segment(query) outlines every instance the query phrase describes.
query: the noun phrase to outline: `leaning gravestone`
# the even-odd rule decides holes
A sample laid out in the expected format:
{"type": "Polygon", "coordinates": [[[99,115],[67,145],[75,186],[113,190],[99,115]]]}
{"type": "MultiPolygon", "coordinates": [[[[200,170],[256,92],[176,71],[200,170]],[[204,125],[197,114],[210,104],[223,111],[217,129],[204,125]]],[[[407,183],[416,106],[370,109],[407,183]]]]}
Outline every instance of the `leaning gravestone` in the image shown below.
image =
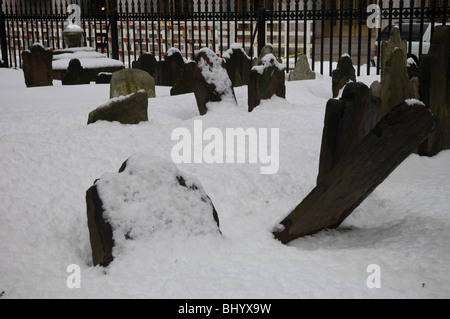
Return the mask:
{"type": "Polygon", "coordinates": [[[308,60],[307,55],[303,54],[302,54],[297,61],[294,70],[292,70],[289,74],[288,81],[308,80],[315,79],[316,77],[316,73],[312,71],[311,71],[308,60]]]}
{"type": "Polygon", "coordinates": [[[70,85],[89,84],[90,82],[88,74],[85,71],[81,65],[80,61],[77,59],[74,59],[70,60],[69,65],[67,71],[63,74],[62,81],[62,85],[70,85]]]}
{"type": "Polygon", "coordinates": [[[155,57],[150,53],[145,53],[141,55],[140,55],[137,61],[133,61],[132,64],[132,68],[135,68],[140,69],[147,72],[148,73],[155,79],[157,78],[157,73],[156,75],[157,69],[157,61],[155,57]]]}
{"type": "Polygon", "coordinates": [[[250,81],[248,87],[248,111],[251,112],[254,108],[260,104],[261,100],[266,99],[270,99],[274,94],[285,99],[286,90],[284,69],[283,65],[279,63],[274,55],[269,53],[264,56],[260,62],[260,64],[253,67],[250,72],[250,81]]]}
{"type": "Polygon", "coordinates": [[[327,103],[324,121],[319,166],[319,171],[317,179],[317,185],[324,179],[341,160],[345,159],[360,142],[376,125],[381,105],[381,99],[371,95],[369,88],[363,83],[357,82],[347,84],[339,100],[330,99],[327,103]]]}
{"type": "Polygon", "coordinates": [[[142,70],[138,69],[124,69],[113,73],[111,80],[110,87],[110,98],[131,94],[143,89],[145,90],[149,98],[155,97],[155,82],[153,78],[146,72],[142,70]]]}
{"type": "Polygon", "coordinates": [[[52,63],[52,51],[49,49],[45,49],[43,45],[39,43],[34,43],[31,48],[31,50],[27,50],[23,51],[22,55],[23,63],[23,69],[25,81],[27,87],[48,86],[53,86],[52,63]]]}
{"type": "Polygon", "coordinates": [[[434,156],[441,151],[446,149],[450,149],[450,26],[439,26],[434,31],[433,37],[428,54],[422,55],[419,67],[419,71],[420,91],[422,100],[439,119],[439,124],[437,128],[419,148],[418,153],[422,155],[434,156]]]}
{"type": "Polygon", "coordinates": [[[132,249],[132,241],[148,244],[158,235],[165,239],[182,241],[189,237],[214,236],[220,236],[219,218],[212,202],[197,179],[179,170],[171,161],[152,156],[145,156],[141,154],[136,154],[123,163],[118,173],[110,173],[104,174],[86,191],[87,216],[92,255],[94,265],[108,266],[115,257],[128,248],[132,249]]]}
{"type": "Polygon", "coordinates": [[[350,80],[356,82],[355,70],[353,66],[352,60],[348,54],[343,54],[338,61],[337,68],[332,71],[332,88],[333,98],[338,97],[340,91],[350,80]]]}
{"type": "Polygon", "coordinates": [[[137,124],[143,121],[148,121],[148,96],[144,89],[135,93],[110,99],[107,103],[100,106],[89,114],[87,125],[101,120],[108,121],[116,121],[122,124],[137,124]]]}
{"type": "Polygon", "coordinates": [[[251,65],[251,59],[245,52],[240,44],[235,43],[231,45],[230,49],[225,52],[222,56],[225,61],[226,65],[226,69],[231,81],[232,81],[233,87],[237,87],[245,85],[248,85],[249,79],[249,73],[251,65]]]}
{"type": "Polygon", "coordinates": [[[186,64],[193,88],[197,103],[200,115],[206,114],[207,110],[207,103],[212,102],[229,101],[234,104],[238,104],[237,103],[232,84],[225,67],[225,62],[220,58],[211,50],[208,48],[202,48],[196,56],[194,60],[197,64],[188,63],[186,64]]]}
{"type": "Polygon", "coordinates": [[[318,184],[296,208],[287,215],[273,231],[274,236],[284,244],[296,238],[312,234],[324,229],[338,227],[391,172],[435,129],[438,121],[422,102],[415,100],[402,102],[391,110],[376,126],[353,150],[344,160],[340,161],[326,177],[318,184]]]}

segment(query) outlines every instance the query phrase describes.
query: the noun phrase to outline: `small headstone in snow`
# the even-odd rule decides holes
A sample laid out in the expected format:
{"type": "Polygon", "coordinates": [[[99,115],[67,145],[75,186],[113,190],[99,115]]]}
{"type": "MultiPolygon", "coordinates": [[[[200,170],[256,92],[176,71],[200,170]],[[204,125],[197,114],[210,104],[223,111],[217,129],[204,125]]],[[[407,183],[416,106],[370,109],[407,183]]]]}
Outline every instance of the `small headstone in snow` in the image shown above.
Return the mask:
{"type": "Polygon", "coordinates": [[[251,58],[247,56],[241,45],[237,44],[233,44],[230,49],[223,54],[223,58],[226,63],[226,69],[234,88],[244,85],[248,85],[249,79],[249,74],[251,63],[251,58]]]}
{"type": "Polygon", "coordinates": [[[311,71],[307,56],[308,55],[302,54],[297,61],[294,70],[292,70],[289,74],[289,76],[288,80],[290,81],[307,80],[313,79],[317,78],[315,72],[311,71]]]}
{"type": "Polygon", "coordinates": [[[434,31],[433,37],[428,54],[422,55],[419,65],[419,75],[421,99],[439,119],[439,123],[436,129],[419,148],[419,154],[424,155],[433,156],[443,150],[450,149],[450,26],[438,26],[434,31]]]}
{"type": "Polygon", "coordinates": [[[253,67],[250,72],[250,79],[248,87],[248,111],[251,112],[255,107],[259,105],[261,100],[266,99],[270,99],[274,94],[285,99],[286,92],[284,68],[277,60],[275,56],[269,53],[264,56],[260,62],[260,64],[253,67]]]}
{"type": "Polygon", "coordinates": [[[77,59],[71,59],[69,63],[68,69],[64,73],[62,77],[62,85],[70,85],[89,84],[90,80],[88,75],[81,65],[80,61],[77,59]]]}
{"type": "Polygon", "coordinates": [[[95,82],[97,84],[110,84],[112,76],[112,73],[110,72],[101,72],[97,74],[95,82]]]}
{"type": "Polygon", "coordinates": [[[124,69],[113,73],[111,80],[110,89],[110,98],[131,94],[143,89],[145,90],[149,98],[155,97],[155,82],[153,78],[146,72],[142,70],[138,69],[124,69]]]}
{"type": "Polygon", "coordinates": [[[400,49],[406,60],[407,54],[407,45],[406,40],[402,40],[400,30],[397,26],[391,29],[389,37],[387,41],[382,40],[381,45],[381,51],[380,49],[381,55],[381,80],[384,75],[384,69],[385,65],[389,58],[389,57],[396,48],[400,49]]]}
{"type": "Polygon", "coordinates": [[[116,121],[122,124],[137,124],[143,121],[148,121],[148,94],[143,90],[126,96],[122,96],[110,99],[107,103],[90,112],[87,124],[90,124],[100,120],[109,121],[116,121]]]}
{"type": "Polygon", "coordinates": [[[24,73],[25,81],[27,87],[48,86],[53,86],[52,61],[52,53],[50,49],[45,49],[41,43],[34,43],[31,48],[31,50],[25,50],[22,54],[23,64],[22,68],[24,73]]]}
{"type": "Polygon", "coordinates": [[[211,50],[207,48],[203,48],[198,53],[194,59],[196,64],[187,63],[186,65],[189,69],[188,71],[192,84],[200,115],[206,114],[207,110],[207,103],[212,102],[229,101],[237,105],[237,103],[232,84],[230,79],[226,70],[225,62],[220,58],[211,50]]]}
{"type": "MultiPolygon", "coordinates": [[[[274,53],[274,48],[272,44],[266,44],[262,49],[260,54],[258,57],[258,58],[253,59],[252,63],[252,67],[253,66],[259,65],[264,57],[265,56],[268,54],[272,54],[272,55],[276,56],[275,51],[274,53]]],[[[281,61],[278,57],[277,60],[280,64],[281,62],[281,61]]]]}
{"type": "Polygon", "coordinates": [[[118,173],[109,173],[102,175],[86,193],[87,215],[93,261],[94,265],[106,266],[133,242],[151,243],[155,236],[162,235],[165,240],[182,240],[186,238],[209,235],[220,236],[219,219],[213,204],[200,183],[196,178],[178,170],[172,161],[152,156],[138,154],[129,158],[121,167],[118,173]]]}
{"type": "Polygon", "coordinates": [[[338,97],[340,91],[350,80],[356,83],[356,79],[355,70],[352,61],[349,55],[344,54],[340,57],[338,61],[337,68],[332,71],[332,88],[333,98],[338,97]]]}
{"type": "Polygon", "coordinates": [[[411,57],[407,59],[407,71],[409,79],[411,79],[414,77],[418,77],[419,75],[419,68],[415,60],[411,57]]]}
{"type": "Polygon", "coordinates": [[[137,61],[133,61],[132,64],[132,68],[140,69],[145,71],[148,73],[156,80],[157,76],[156,71],[157,73],[157,63],[158,63],[155,57],[150,53],[145,53],[140,55],[137,61]]]}
{"type": "Polygon", "coordinates": [[[189,73],[192,72],[192,64],[196,64],[195,63],[194,61],[190,61],[185,63],[181,66],[181,72],[179,76],[176,80],[170,91],[170,95],[178,95],[182,94],[191,93],[193,92],[193,87],[192,82],[191,82],[189,73]]]}
{"type": "Polygon", "coordinates": [[[183,57],[178,49],[172,48],[171,47],[165,55],[163,60],[159,61],[157,64],[155,82],[156,80],[156,85],[167,86],[173,86],[181,74],[181,69],[185,62],[183,57]]]}

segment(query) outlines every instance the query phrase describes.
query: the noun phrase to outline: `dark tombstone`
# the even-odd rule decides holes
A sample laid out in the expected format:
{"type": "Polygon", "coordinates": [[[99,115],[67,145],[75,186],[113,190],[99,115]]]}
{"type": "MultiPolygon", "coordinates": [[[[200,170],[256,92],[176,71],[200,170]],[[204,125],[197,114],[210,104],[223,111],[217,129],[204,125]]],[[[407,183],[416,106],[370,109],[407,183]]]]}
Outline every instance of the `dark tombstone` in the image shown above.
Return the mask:
{"type": "Polygon", "coordinates": [[[125,250],[130,240],[149,241],[158,233],[168,233],[173,240],[182,240],[187,237],[211,235],[220,236],[219,220],[218,215],[211,200],[199,182],[193,177],[178,170],[172,162],[157,158],[136,154],[123,163],[117,174],[105,174],[92,185],[86,192],[87,219],[92,252],[93,264],[107,267],[114,259],[113,249],[117,246],[125,250]],[[176,205],[170,202],[170,198],[177,198],[176,205]],[[118,197],[124,199],[116,205],[118,197]],[[118,183],[112,183],[110,178],[114,179],[118,183]],[[169,208],[160,210],[161,207],[169,208]]]}
{"type": "Polygon", "coordinates": [[[193,66],[188,66],[188,64],[195,64],[194,60],[183,64],[181,68],[181,72],[179,77],[178,78],[175,82],[170,91],[170,95],[175,96],[173,95],[178,95],[182,94],[191,93],[193,92],[193,86],[189,72],[192,72],[193,68],[193,66]]]}
{"type": "Polygon", "coordinates": [[[155,82],[153,78],[146,72],[142,70],[138,69],[123,69],[112,74],[110,86],[110,98],[117,97],[123,95],[128,95],[132,93],[138,92],[140,90],[145,90],[149,98],[155,97],[155,82]]]}
{"type": "Polygon", "coordinates": [[[415,60],[411,57],[407,59],[407,71],[409,79],[411,79],[414,77],[419,77],[419,68],[415,60]]]}
{"type": "Polygon", "coordinates": [[[401,36],[400,29],[396,26],[391,28],[389,36],[387,40],[381,42],[381,79],[383,78],[384,74],[384,68],[386,63],[393,51],[397,48],[401,50],[403,56],[407,57],[407,44],[406,40],[403,40],[401,36]]]}
{"type": "Polygon", "coordinates": [[[45,49],[43,45],[39,43],[34,43],[31,48],[31,50],[25,50],[22,54],[23,64],[22,68],[24,73],[25,81],[27,87],[48,86],[53,86],[52,63],[52,51],[49,49],[45,49]]]}
{"type": "Polygon", "coordinates": [[[144,89],[135,93],[133,93],[124,97],[112,98],[105,104],[90,112],[87,124],[94,123],[101,120],[108,121],[116,121],[122,124],[137,124],[143,121],[148,121],[148,96],[144,89]]]}
{"type": "Polygon", "coordinates": [[[69,63],[67,71],[65,71],[62,77],[62,85],[72,85],[89,84],[90,82],[89,77],[87,73],[83,68],[79,60],[77,59],[71,59],[69,63]]]}
{"type": "Polygon", "coordinates": [[[241,45],[237,44],[233,44],[230,49],[225,52],[222,57],[225,61],[226,65],[226,69],[231,81],[232,81],[233,87],[237,87],[245,85],[248,85],[249,79],[249,74],[251,66],[251,58],[247,56],[241,45]]]}
{"type": "Polygon", "coordinates": [[[347,84],[344,90],[342,96],[339,100],[331,99],[327,102],[322,139],[319,166],[319,171],[317,179],[317,185],[324,179],[341,160],[345,159],[359,143],[376,125],[381,105],[381,100],[377,97],[371,96],[369,89],[364,83],[357,82],[347,84]]]}
{"type": "Polygon", "coordinates": [[[338,97],[340,91],[350,80],[356,83],[356,79],[355,70],[351,59],[348,54],[343,54],[338,61],[337,68],[332,71],[332,88],[333,98],[338,97]]]}
{"type": "Polygon", "coordinates": [[[150,53],[145,53],[141,55],[140,55],[137,61],[133,61],[132,64],[132,68],[135,68],[140,69],[147,72],[148,73],[155,79],[157,78],[157,73],[156,75],[157,69],[157,61],[155,57],[150,53]]]}
{"type": "Polygon", "coordinates": [[[101,72],[97,74],[95,81],[96,84],[110,84],[112,76],[112,73],[110,72],[101,72]]]}
{"type": "Polygon", "coordinates": [[[207,114],[207,102],[218,102],[226,100],[230,101],[235,104],[237,103],[232,84],[227,73],[224,61],[220,58],[211,50],[207,48],[204,48],[199,51],[194,60],[197,63],[187,63],[186,66],[192,85],[200,115],[207,114]]]}
{"type": "Polygon", "coordinates": [[[422,55],[419,66],[419,71],[420,91],[421,99],[439,119],[439,124],[437,128],[418,149],[418,153],[422,155],[433,156],[446,149],[450,149],[450,25],[436,27],[428,54],[422,55]]]}
{"type": "Polygon", "coordinates": [[[286,93],[284,68],[283,65],[279,63],[274,55],[269,53],[263,57],[259,65],[253,67],[250,72],[250,79],[248,87],[248,111],[251,112],[255,107],[259,105],[261,100],[265,99],[269,99],[274,95],[284,98],[286,93]]]}
{"type": "Polygon", "coordinates": [[[385,180],[394,169],[408,157],[417,146],[422,141],[435,129],[438,121],[423,103],[416,101],[409,101],[394,107],[354,149],[346,158],[338,163],[334,168],[305,198],[294,210],[289,213],[273,231],[274,236],[284,244],[296,238],[313,234],[327,228],[336,228],[354,211],[375,188],[385,180]]]}
{"type": "Polygon", "coordinates": [[[163,60],[162,60],[157,63],[156,74],[157,74],[156,79],[156,85],[165,86],[173,86],[181,74],[182,67],[185,63],[180,51],[175,48],[170,48],[166,53],[163,60]]]}

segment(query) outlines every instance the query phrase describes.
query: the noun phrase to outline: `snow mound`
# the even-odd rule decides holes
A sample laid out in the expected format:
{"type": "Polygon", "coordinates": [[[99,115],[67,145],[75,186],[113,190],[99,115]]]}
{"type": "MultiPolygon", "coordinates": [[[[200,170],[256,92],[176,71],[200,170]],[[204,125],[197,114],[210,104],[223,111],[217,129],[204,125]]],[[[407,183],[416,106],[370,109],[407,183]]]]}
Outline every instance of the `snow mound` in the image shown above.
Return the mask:
{"type": "Polygon", "coordinates": [[[119,173],[106,173],[96,182],[98,194],[102,201],[104,211],[103,215],[105,219],[111,226],[115,243],[114,250],[124,248],[129,239],[143,241],[147,241],[152,238],[158,233],[163,233],[170,238],[199,236],[206,234],[220,234],[217,215],[211,201],[196,178],[180,171],[172,162],[158,157],[136,154],[128,159],[122,167],[119,173]]]}

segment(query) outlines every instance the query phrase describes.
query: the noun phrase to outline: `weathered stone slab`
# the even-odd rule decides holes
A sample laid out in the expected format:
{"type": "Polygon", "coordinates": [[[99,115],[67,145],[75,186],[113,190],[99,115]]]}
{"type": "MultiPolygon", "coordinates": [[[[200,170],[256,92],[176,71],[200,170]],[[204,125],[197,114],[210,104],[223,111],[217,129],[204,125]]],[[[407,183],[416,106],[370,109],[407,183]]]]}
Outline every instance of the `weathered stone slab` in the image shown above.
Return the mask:
{"type": "Polygon", "coordinates": [[[316,77],[316,73],[312,71],[311,70],[309,64],[307,55],[303,54],[302,54],[297,61],[294,70],[292,70],[289,74],[288,81],[308,80],[315,79],[316,77]]]}
{"type": "Polygon", "coordinates": [[[69,65],[67,71],[63,74],[62,81],[62,85],[72,85],[89,84],[90,82],[88,74],[85,71],[81,65],[80,61],[77,59],[74,59],[70,60],[69,65]]]}
{"type": "Polygon", "coordinates": [[[42,44],[38,43],[34,43],[30,50],[25,50],[22,54],[23,64],[22,68],[24,73],[25,81],[27,87],[49,86],[53,86],[52,63],[52,53],[50,49],[45,49],[42,44]]]}
{"type": "Polygon", "coordinates": [[[251,59],[245,52],[240,44],[236,44],[231,45],[230,49],[225,52],[222,57],[225,61],[226,65],[226,69],[230,79],[232,81],[233,87],[237,87],[245,85],[248,85],[250,75],[249,74],[251,66],[251,59]]]}
{"type": "Polygon", "coordinates": [[[94,265],[108,266],[119,253],[127,250],[131,241],[137,241],[150,245],[155,236],[161,235],[170,240],[184,240],[189,237],[214,236],[221,236],[218,215],[211,200],[196,178],[178,170],[171,161],[151,156],[136,154],[123,163],[118,173],[110,173],[104,174],[86,191],[87,216],[92,255],[94,265]]]}
{"type": "Polygon", "coordinates": [[[284,244],[296,238],[312,234],[324,229],[338,227],[369,194],[409,155],[435,128],[437,124],[437,119],[422,102],[412,100],[401,104],[393,108],[376,126],[354,149],[346,158],[338,163],[334,168],[306,197],[298,206],[283,219],[273,232],[274,236],[284,244]]]}
{"type": "Polygon", "coordinates": [[[351,59],[348,54],[343,54],[339,59],[336,69],[332,71],[332,88],[333,98],[338,97],[340,91],[350,80],[356,83],[356,79],[355,70],[351,59]]]}
{"type": "Polygon", "coordinates": [[[250,74],[250,81],[248,87],[248,111],[251,112],[255,107],[259,105],[261,100],[266,99],[270,99],[274,94],[285,99],[286,92],[284,68],[282,64],[279,63],[274,55],[269,53],[263,57],[259,65],[252,67],[250,74]]]}
{"type": "Polygon", "coordinates": [[[192,72],[193,66],[193,65],[188,66],[187,64],[192,63],[190,64],[195,64],[195,62],[193,61],[192,61],[184,63],[181,67],[181,73],[178,78],[175,82],[170,91],[170,95],[177,95],[191,93],[193,92],[193,85],[191,81],[191,77],[190,72],[192,72]]]}
{"type": "Polygon", "coordinates": [[[140,90],[145,90],[149,98],[155,97],[155,82],[153,78],[146,72],[142,70],[138,69],[124,69],[113,73],[111,80],[110,89],[110,98],[117,97],[123,95],[127,95],[136,92],[140,90]]]}
{"type": "Polygon", "coordinates": [[[143,90],[126,96],[122,96],[110,99],[107,103],[90,112],[87,124],[90,124],[100,120],[109,121],[116,121],[125,124],[137,124],[143,121],[148,121],[148,94],[143,90]]]}
{"type": "Polygon", "coordinates": [[[438,26],[434,31],[433,38],[428,54],[422,56],[419,66],[419,75],[421,99],[439,119],[439,124],[436,129],[418,149],[419,154],[424,155],[433,156],[446,149],[450,149],[450,26],[438,26]]]}
{"type": "Polygon", "coordinates": [[[155,80],[157,85],[164,86],[173,86],[180,76],[182,68],[185,63],[180,51],[175,48],[170,48],[166,53],[163,60],[162,60],[157,63],[156,76],[155,80]]]}
{"type": "Polygon", "coordinates": [[[132,64],[132,68],[135,68],[140,69],[147,72],[148,73],[155,79],[157,78],[157,63],[158,63],[155,57],[150,53],[145,53],[140,55],[137,61],[133,61],[132,64]]]}
{"type": "Polygon", "coordinates": [[[396,48],[400,49],[406,60],[407,54],[407,45],[406,40],[402,40],[400,30],[398,27],[392,27],[387,41],[382,40],[381,45],[381,79],[384,75],[384,67],[390,56],[396,48]]]}

